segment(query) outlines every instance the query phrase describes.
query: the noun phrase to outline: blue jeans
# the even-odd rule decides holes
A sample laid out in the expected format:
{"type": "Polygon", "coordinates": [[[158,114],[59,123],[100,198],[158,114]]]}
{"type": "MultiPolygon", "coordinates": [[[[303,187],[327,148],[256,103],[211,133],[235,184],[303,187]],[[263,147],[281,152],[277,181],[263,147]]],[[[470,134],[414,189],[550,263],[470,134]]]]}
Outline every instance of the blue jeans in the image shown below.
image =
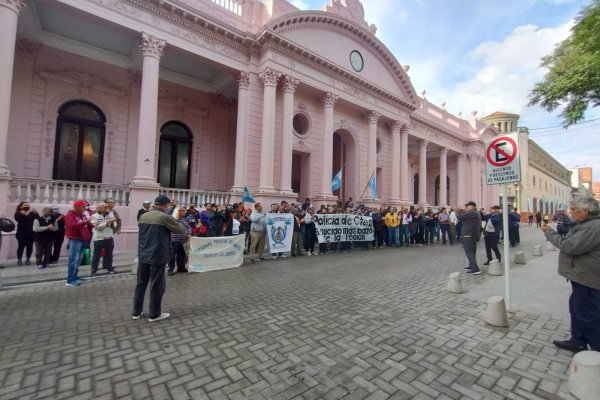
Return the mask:
{"type": "Polygon", "coordinates": [[[410,240],[409,225],[407,224],[403,224],[405,225],[401,225],[400,242],[401,245],[403,242],[406,247],[410,246],[410,240]]]}
{"type": "Polygon", "coordinates": [[[572,289],[573,290],[569,300],[569,308],[571,316],[571,343],[578,345],[584,345],[589,344],[592,351],[600,351],[600,290],[588,287],[571,281],[572,289]]]}
{"type": "Polygon", "coordinates": [[[68,272],[67,283],[71,283],[77,281],[78,268],[82,259],[83,251],[86,246],[88,241],[74,239],[69,239],[68,244],[68,272]]]}
{"type": "Polygon", "coordinates": [[[388,227],[388,246],[392,246],[393,245],[397,247],[398,245],[398,227],[388,227]]]}

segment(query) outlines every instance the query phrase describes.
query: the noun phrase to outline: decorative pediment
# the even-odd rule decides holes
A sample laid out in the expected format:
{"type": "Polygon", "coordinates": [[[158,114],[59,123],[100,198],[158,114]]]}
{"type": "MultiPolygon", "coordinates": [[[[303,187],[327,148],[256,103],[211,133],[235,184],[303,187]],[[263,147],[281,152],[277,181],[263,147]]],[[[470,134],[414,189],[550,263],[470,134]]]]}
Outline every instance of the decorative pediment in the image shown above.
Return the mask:
{"type": "Polygon", "coordinates": [[[87,72],[77,71],[76,70],[62,71],[40,70],[38,75],[45,80],[65,83],[78,86],[80,91],[84,89],[89,90],[94,90],[114,95],[120,97],[127,95],[127,90],[123,88],[114,85],[99,76],[91,74],[87,72]]]}
{"type": "Polygon", "coordinates": [[[341,16],[354,22],[358,25],[362,26],[370,30],[374,36],[378,28],[373,24],[369,25],[365,20],[365,14],[363,6],[359,0],[331,0],[330,4],[325,7],[324,11],[336,14],[341,16]]]}

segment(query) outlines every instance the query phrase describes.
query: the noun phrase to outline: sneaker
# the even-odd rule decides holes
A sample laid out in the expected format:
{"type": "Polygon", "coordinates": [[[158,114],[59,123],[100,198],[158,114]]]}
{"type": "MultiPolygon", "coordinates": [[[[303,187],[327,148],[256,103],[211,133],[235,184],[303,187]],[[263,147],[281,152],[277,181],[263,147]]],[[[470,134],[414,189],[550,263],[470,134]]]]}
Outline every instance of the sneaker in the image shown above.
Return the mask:
{"type": "Polygon", "coordinates": [[[488,261],[482,264],[485,266],[488,266],[490,263],[490,261],[488,261]]]}
{"type": "Polygon", "coordinates": [[[22,266],[23,264],[22,260],[18,260],[17,262],[17,266],[22,266]]]}
{"type": "Polygon", "coordinates": [[[149,321],[152,322],[153,322],[165,319],[169,317],[170,315],[170,313],[161,313],[160,315],[154,318],[149,318],[149,321]]]}
{"type": "Polygon", "coordinates": [[[134,320],[138,320],[142,317],[143,313],[142,311],[140,314],[136,316],[137,315],[133,315],[132,318],[134,320]]]}
{"type": "Polygon", "coordinates": [[[44,265],[41,264],[37,265],[38,270],[39,269],[41,269],[45,268],[44,265]]]}
{"type": "Polygon", "coordinates": [[[79,286],[80,284],[80,282],[76,281],[72,281],[74,282],[68,282],[67,281],[66,286],[73,286],[71,287],[79,286]]]}
{"type": "Polygon", "coordinates": [[[279,257],[283,258],[287,258],[287,256],[286,255],[282,255],[279,257]]]}
{"type": "Polygon", "coordinates": [[[110,269],[109,274],[116,274],[118,273],[114,270],[111,270],[110,269]]]}
{"type": "Polygon", "coordinates": [[[306,254],[307,256],[311,256],[313,254],[311,252],[307,252],[306,254]]]}
{"type": "Polygon", "coordinates": [[[469,266],[464,267],[465,270],[469,270],[472,268],[469,266]]]}
{"type": "Polygon", "coordinates": [[[77,278],[74,282],[78,284],[76,285],[81,285],[82,281],[82,280],[78,278],[78,280],[77,278]]]}
{"type": "Polygon", "coordinates": [[[31,263],[30,259],[26,259],[25,261],[25,265],[30,265],[31,263]]]}
{"type": "Polygon", "coordinates": [[[96,277],[97,276],[95,272],[93,272],[89,274],[89,277],[96,277]]]}
{"type": "Polygon", "coordinates": [[[481,270],[479,269],[470,269],[465,273],[475,275],[481,274],[481,270]]]}

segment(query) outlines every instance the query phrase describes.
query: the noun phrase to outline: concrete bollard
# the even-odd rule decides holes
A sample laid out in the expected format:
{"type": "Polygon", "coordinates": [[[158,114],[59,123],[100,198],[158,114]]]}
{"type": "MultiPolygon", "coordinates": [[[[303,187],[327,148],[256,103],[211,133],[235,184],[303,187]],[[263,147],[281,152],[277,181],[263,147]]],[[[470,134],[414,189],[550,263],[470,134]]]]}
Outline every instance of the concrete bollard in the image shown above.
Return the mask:
{"type": "Polygon", "coordinates": [[[546,242],[546,250],[549,251],[555,251],[556,249],[556,247],[550,242],[546,242]]]}
{"type": "Polygon", "coordinates": [[[533,249],[533,256],[541,256],[543,255],[542,250],[542,246],[540,245],[535,245],[533,249]]]}
{"type": "Polygon", "coordinates": [[[577,399],[584,400],[597,400],[600,394],[600,352],[592,351],[583,351],[576,354],[573,359],[569,368],[568,387],[569,392],[574,395],[577,399]]]}
{"type": "Polygon", "coordinates": [[[137,275],[139,264],[138,257],[136,257],[133,262],[133,264],[131,270],[131,274],[136,275],[137,275]]]}
{"type": "Polygon", "coordinates": [[[525,255],[523,251],[519,251],[515,253],[515,257],[514,262],[516,264],[526,264],[526,262],[525,255]]]}
{"type": "Polygon", "coordinates": [[[459,294],[463,293],[463,291],[461,279],[461,274],[458,272],[454,272],[449,275],[447,287],[448,292],[453,293],[459,294]]]}
{"type": "Polygon", "coordinates": [[[508,319],[504,299],[502,296],[493,296],[488,299],[488,305],[485,311],[483,316],[483,320],[488,324],[500,327],[508,327],[508,319]]]}
{"type": "Polygon", "coordinates": [[[488,269],[488,274],[494,276],[499,276],[503,275],[504,269],[503,271],[503,267],[500,266],[500,262],[498,260],[494,259],[495,260],[491,260],[488,269]]]}

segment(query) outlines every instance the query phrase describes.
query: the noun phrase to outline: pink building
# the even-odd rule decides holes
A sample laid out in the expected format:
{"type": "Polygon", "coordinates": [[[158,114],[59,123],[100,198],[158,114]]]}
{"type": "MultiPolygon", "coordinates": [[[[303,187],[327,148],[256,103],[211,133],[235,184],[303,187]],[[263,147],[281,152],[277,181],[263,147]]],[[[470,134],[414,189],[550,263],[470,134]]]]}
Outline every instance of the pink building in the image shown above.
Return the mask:
{"type": "MultiPolygon", "coordinates": [[[[351,197],[367,204],[461,205],[471,199],[486,207],[498,201],[496,188],[484,185],[483,139],[499,133],[473,116],[468,120],[453,115],[416,94],[404,67],[375,35],[376,27],[365,23],[363,5],[357,0],[333,0],[320,11],[301,11],[284,0],[18,0],[0,0],[0,209],[10,217],[19,201],[28,200],[35,209],[53,203],[67,210],[74,198],[84,198],[93,203],[108,196],[116,197],[125,227],[116,244],[118,249],[133,249],[136,242],[136,213],[143,200],[165,193],[183,203],[224,202],[239,200],[245,185],[262,202],[311,198],[316,203],[351,197]],[[345,165],[341,189],[331,192],[332,176],[345,165]],[[373,173],[377,178],[378,199],[364,190],[373,173]]],[[[15,241],[5,237],[1,258],[14,254],[15,241]]]]}

